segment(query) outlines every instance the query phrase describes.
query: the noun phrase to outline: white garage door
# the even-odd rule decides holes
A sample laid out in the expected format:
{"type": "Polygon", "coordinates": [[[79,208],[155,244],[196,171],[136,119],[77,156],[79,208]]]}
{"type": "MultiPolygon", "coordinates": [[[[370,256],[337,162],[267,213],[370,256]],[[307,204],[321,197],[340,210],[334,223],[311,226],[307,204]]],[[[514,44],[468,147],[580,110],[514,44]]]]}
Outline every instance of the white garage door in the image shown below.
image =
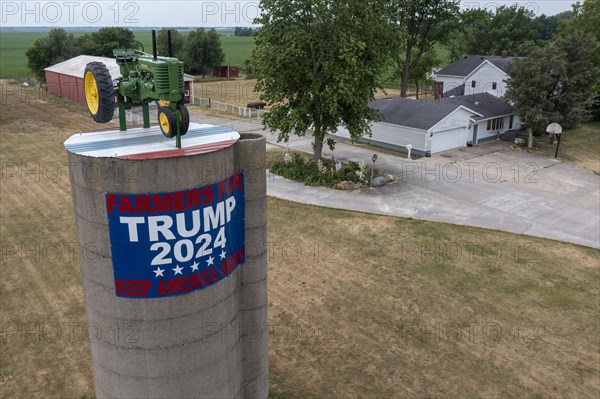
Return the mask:
{"type": "Polygon", "coordinates": [[[431,154],[455,148],[464,147],[466,144],[464,137],[464,133],[465,127],[460,127],[462,128],[457,128],[440,132],[434,132],[433,136],[431,139],[431,154]]]}

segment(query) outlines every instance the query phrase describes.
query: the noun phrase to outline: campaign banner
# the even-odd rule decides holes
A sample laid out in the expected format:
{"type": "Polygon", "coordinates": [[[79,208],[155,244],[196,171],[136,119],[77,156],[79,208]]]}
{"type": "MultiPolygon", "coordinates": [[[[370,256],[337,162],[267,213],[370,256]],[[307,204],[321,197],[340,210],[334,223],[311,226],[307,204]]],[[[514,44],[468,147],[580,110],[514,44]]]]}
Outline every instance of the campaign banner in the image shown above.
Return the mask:
{"type": "Polygon", "coordinates": [[[228,276],[245,261],[245,234],[244,177],[241,172],[217,183],[184,191],[153,194],[106,194],[106,200],[116,295],[120,297],[137,298],[157,298],[185,294],[217,283],[228,276]]]}

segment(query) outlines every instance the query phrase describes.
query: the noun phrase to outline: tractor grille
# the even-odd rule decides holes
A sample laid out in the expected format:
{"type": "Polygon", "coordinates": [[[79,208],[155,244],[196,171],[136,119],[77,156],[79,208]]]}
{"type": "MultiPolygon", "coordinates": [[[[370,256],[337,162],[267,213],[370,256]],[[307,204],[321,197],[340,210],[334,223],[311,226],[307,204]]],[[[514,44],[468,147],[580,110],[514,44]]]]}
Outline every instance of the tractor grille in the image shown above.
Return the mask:
{"type": "Polygon", "coordinates": [[[163,91],[170,92],[169,81],[169,68],[176,68],[178,72],[179,80],[179,91],[184,91],[183,69],[183,65],[175,65],[159,64],[155,66],[154,75],[155,90],[159,91],[163,91]]]}

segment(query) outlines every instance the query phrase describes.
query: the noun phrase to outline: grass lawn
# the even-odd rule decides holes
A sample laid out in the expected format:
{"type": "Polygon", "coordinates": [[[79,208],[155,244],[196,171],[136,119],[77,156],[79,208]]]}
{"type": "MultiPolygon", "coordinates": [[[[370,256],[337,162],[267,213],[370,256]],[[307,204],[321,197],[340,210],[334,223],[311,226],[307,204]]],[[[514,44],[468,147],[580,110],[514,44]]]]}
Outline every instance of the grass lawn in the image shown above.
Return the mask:
{"type": "MultiPolygon", "coordinates": [[[[268,199],[270,363],[270,381],[272,398],[443,397],[510,397],[597,398],[600,387],[600,349],[598,318],[600,291],[599,251],[586,247],[477,228],[350,212],[297,204],[272,198],[268,199]]],[[[8,398],[78,398],[94,396],[89,347],[84,333],[85,322],[74,227],[64,140],[75,132],[99,128],[89,118],[83,105],[52,97],[38,96],[30,89],[26,96],[2,98],[0,163],[11,167],[3,171],[0,193],[0,211],[3,254],[0,260],[0,322],[2,326],[0,353],[0,396],[8,398]],[[56,335],[56,325],[62,327],[62,335],[56,335]]]]}
{"type": "MultiPolygon", "coordinates": [[[[564,132],[559,150],[559,158],[571,162],[580,167],[596,174],[600,176],[600,122],[594,122],[592,123],[584,124],[574,129],[564,132]]],[[[556,144],[551,144],[548,135],[544,137],[536,137],[534,141],[535,145],[534,152],[541,155],[553,158],[555,153],[556,144]]]]}

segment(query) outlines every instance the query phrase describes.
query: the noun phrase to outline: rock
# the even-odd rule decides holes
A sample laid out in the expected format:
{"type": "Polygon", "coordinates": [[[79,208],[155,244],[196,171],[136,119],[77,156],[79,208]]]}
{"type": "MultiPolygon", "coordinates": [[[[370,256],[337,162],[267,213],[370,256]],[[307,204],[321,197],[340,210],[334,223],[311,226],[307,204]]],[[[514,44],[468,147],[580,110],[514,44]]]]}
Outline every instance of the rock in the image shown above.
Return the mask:
{"type": "Polygon", "coordinates": [[[386,182],[392,182],[396,180],[396,177],[394,175],[390,174],[384,174],[384,176],[382,177],[384,177],[386,182]]]}
{"type": "Polygon", "coordinates": [[[386,183],[386,178],[382,176],[378,176],[373,179],[372,184],[373,187],[381,187],[385,185],[386,183]]]}

